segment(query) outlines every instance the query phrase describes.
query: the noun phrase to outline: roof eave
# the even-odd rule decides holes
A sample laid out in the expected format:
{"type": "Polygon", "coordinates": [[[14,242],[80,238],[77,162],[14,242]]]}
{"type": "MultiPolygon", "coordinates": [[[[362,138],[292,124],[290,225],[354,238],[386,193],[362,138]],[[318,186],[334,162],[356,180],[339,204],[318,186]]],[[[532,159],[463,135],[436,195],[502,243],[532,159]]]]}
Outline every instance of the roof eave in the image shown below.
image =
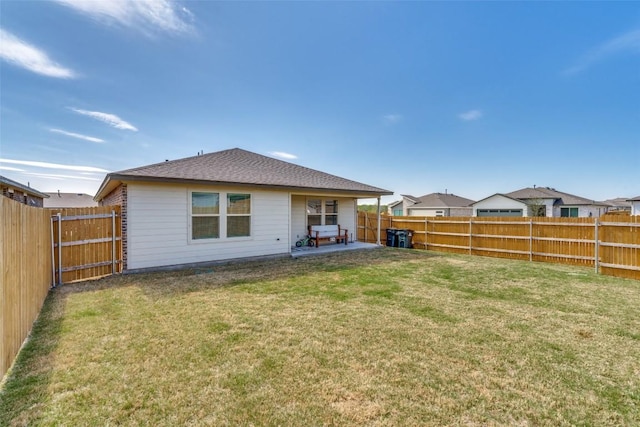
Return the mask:
{"type": "Polygon", "coordinates": [[[394,193],[385,189],[375,190],[356,190],[329,188],[292,186],[254,183],[243,183],[223,181],[216,181],[178,178],[133,176],[134,175],[112,174],[108,174],[93,199],[99,202],[122,182],[141,182],[164,183],[194,185],[228,185],[240,187],[257,187],[267,189],[271,189],[308,192],[308,191],[348,195],[352,197],[361,198],[372,198],[385,195],[393,195],[394,193]]]}

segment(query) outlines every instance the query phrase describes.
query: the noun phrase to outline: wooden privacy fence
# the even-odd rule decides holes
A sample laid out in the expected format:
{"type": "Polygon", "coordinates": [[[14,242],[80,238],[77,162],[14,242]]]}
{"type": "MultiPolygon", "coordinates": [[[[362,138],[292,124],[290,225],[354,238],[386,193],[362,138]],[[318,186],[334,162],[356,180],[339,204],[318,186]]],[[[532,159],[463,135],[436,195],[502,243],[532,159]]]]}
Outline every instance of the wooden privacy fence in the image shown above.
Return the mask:
{"type": "MultiPolygon", "coordinates": [[[[593,267],[603,274],[640,279],[640,216],[606,215],[600,218],[500,218],[456,217],[399,217],[383,216],[381,222],[381,242],[386,242],[386,228],[412,229],[412,242],[414,248],[467,254],[546,262],[554,262],[593,267]]],[[[377,241],[377,215],[358,212],[358,239],[364,241],[377,241]]]]}
{"type": "Polygon", "coordinates": [[[113,274],[122,271],[121,219],[119,206],[59,209],[47,209],[30,207],[7,198],[0,196],[0,313],[0,379],[6,373],[19,351],[41,309],[50,287],[64,283],[113,274]]]}
{"type": "Polygon", "coordinates": [[[122,271],[121,217],[120,212],[120,206],[103,206],[99,207],[55,209],[49,209],[51,217],[52,253],[52,262],[53,266],[51,270],[52,280],[55,285],[118,273],[122,271]]]}
{"type": "Polygon", "coordinates": [[[0,195],[0,365],[0,380],[11,365],[40,311],[51,284],[51,256],[50,213],[46,210],[25,205],[0,195]]]}

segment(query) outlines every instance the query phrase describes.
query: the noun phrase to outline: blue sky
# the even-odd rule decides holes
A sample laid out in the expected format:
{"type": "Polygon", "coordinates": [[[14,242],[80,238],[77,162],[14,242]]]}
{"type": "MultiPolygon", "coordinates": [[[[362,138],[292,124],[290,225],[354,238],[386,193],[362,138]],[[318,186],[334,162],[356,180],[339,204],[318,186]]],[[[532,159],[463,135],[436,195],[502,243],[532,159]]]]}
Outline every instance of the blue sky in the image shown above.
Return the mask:
{"type": "Polygon", "coordinates": [[[384,202],[398,199],[400,194],[422,195],[444,190],[478,200],[497,192],[507,192],[536,184],[599,200],[640,195],[640,2],[321,2],[101,1],[60,0],[0,2],[0,174],[42,190],[95,193],[106,173],[173,159],[238,147],[394,191],[384,202]]]}

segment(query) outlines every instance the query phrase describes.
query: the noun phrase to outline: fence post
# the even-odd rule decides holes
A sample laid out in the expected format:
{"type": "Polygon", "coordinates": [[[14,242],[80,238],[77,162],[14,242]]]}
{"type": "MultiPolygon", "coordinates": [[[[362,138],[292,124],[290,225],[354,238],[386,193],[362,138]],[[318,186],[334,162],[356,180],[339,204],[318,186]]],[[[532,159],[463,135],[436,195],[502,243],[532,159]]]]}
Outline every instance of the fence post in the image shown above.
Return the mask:
{"type": "Polygon", "coordinates": [[[469,253],[471,256],[472,252],[472,220],[470,217],[469,222],[469,253]]]}
{"type": "Polygon", "coordinates": [[[530,218],[529,225],[529,230],[530,234],[529,243],[529,260],[531,263],[532,259],[532,252],[533,232],[533,218],[530,218]]]}
{"type": "Polygon", "coordinates": [[[594,254],[595,260],[594,258],[595,270],[596,274],[600,273],[599,272],[599,220],[597,217],[595,220],[595,226],[594,241],[595,245],[594,254]]]}
{"type": "Polygon", "coordinates": [[[58,285],[62,285],[62,217],[61,213],[57,213],[58,227],[58,285]]]}
{"type": "Polygon", "coordinates": [[[427,238],[428,230],[428,220],[425,216],[425,229],[424,242],[425,250],[428,250],[428,242],[427,238]]]}
{"type": "Polygon", "coordinates": [[[112,218],[112,275],[116,274],[115,273],[116,261],[116,215],[115,210],[111,210],[112,218]]]}
{"type": "Polygon", "coordinates": [[[381,228],[381,212],[380,214],[381,199],[379,196],[377,199],[377,234],[376,243],[379,247],[381,244],[380,238],[381,228]]]}
{"type": "Polygon", "coordinates": [[[55,264],[55,248],[54,227],[54,216],[51,216],[50,220],[51,228],[51,257],[52,265],[51,263],[52,269],[52,287],[56,287],[56,278],[55,273],[56,269],[55,264]]]}

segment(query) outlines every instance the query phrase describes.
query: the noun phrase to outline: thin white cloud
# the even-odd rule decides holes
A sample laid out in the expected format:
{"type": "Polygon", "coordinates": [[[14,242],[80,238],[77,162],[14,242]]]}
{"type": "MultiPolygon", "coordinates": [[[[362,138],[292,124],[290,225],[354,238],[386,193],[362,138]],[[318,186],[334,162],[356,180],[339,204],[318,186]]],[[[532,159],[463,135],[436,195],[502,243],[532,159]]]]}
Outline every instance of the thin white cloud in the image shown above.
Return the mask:
{"type": "Polygon", "coordinates": [[[102,112],[92,111],[68,107],[73,111],[79,114],[85,115],[108,124],[109,125],[118,129],[128,130],[135,131],[139,131],[136,127],[129,123],[125,121],[116,115],[102,112]]]}
{"type": "Polygon", "coordinates": [[[194,32],[193,22],[194,14],[175,0],[112,0],[108,1],[102,0],[54,0],[57,2],[78,12],[107,25],[118,25],[131,28],[152,37],[155,33],[162,32],[176,34],[186,34],[194,32]]]}
{"type": "Polygon", "coordinates": [[[60,180],[67,179],[79,180],[92,181],[101,181],[101,179],[93,177],[74,175],[50,174],[39,173],[25,172],[24,175],[39,177],[43,178],[60,180]]]}
{"type": "Polygon", "coordinates": [[[102,143],[106,142],[102,139],[71,132],[66,131],[59,129],[58,129],[53,128],[49,129],[50,132],[57,133],[75,138],[88,141],[91,142],[98,143],[102,143]]]}
{"type": "Polygon", "coordinates": [[[25,170],[23,169],[7,166],[4,166],[0,164],[0,170],[14,171],[18,172],[22,172],[25,170]]]}
{"type": "Polygon", "coordinates": [[[397,123],[401,121],[403,118],[403,116],[399,114],[387,114],[382,117],[383,122],[388,125],[392,125],[397,123]]]}
{"type": "Polygon", "coordinates": [[[564,70],[564,74],[574,74],[584,70],[596,63],[607,59],[613,56],[626,53],[635,54],[640,54],[640,29],[635,29],[605,42],[593,48],[576,61],[574,65],[564,70]]]}
{"type": "Polygon", "coordinates": [[[461,120],[466,121],[472,121],[480,119],[483,115],[482,111],[480,110],[475,109],[462,113],[461,112],[458,116],[461,120]]]}
{"type": "Polygon", "coordinates": [[[35,167],[51,169],[69,170],[73,171],[82,172],[108,173],[110,171],[103,169],[89,166],[85,166],[65,165],[52,163],[33,161],[28,161],[0,158],[0,163],[5,163],[12,164],[35,167]]]}
{"type": "Polygon", "coordinates": [[[296,155],[284,152],[274,151],[275,152],[270,152],[269,154],[275,157],[291,160],[299,158],[296,155]]]}
{"type": "Polygon", "coordinates": [[[0,28],[0,58],[7,62],[35,73],[50,77],[68,79],[76,77],[76,73],[70,69],[62,66],[51,60],[45,52],[24,41],[12,34],[0,28]]]}

